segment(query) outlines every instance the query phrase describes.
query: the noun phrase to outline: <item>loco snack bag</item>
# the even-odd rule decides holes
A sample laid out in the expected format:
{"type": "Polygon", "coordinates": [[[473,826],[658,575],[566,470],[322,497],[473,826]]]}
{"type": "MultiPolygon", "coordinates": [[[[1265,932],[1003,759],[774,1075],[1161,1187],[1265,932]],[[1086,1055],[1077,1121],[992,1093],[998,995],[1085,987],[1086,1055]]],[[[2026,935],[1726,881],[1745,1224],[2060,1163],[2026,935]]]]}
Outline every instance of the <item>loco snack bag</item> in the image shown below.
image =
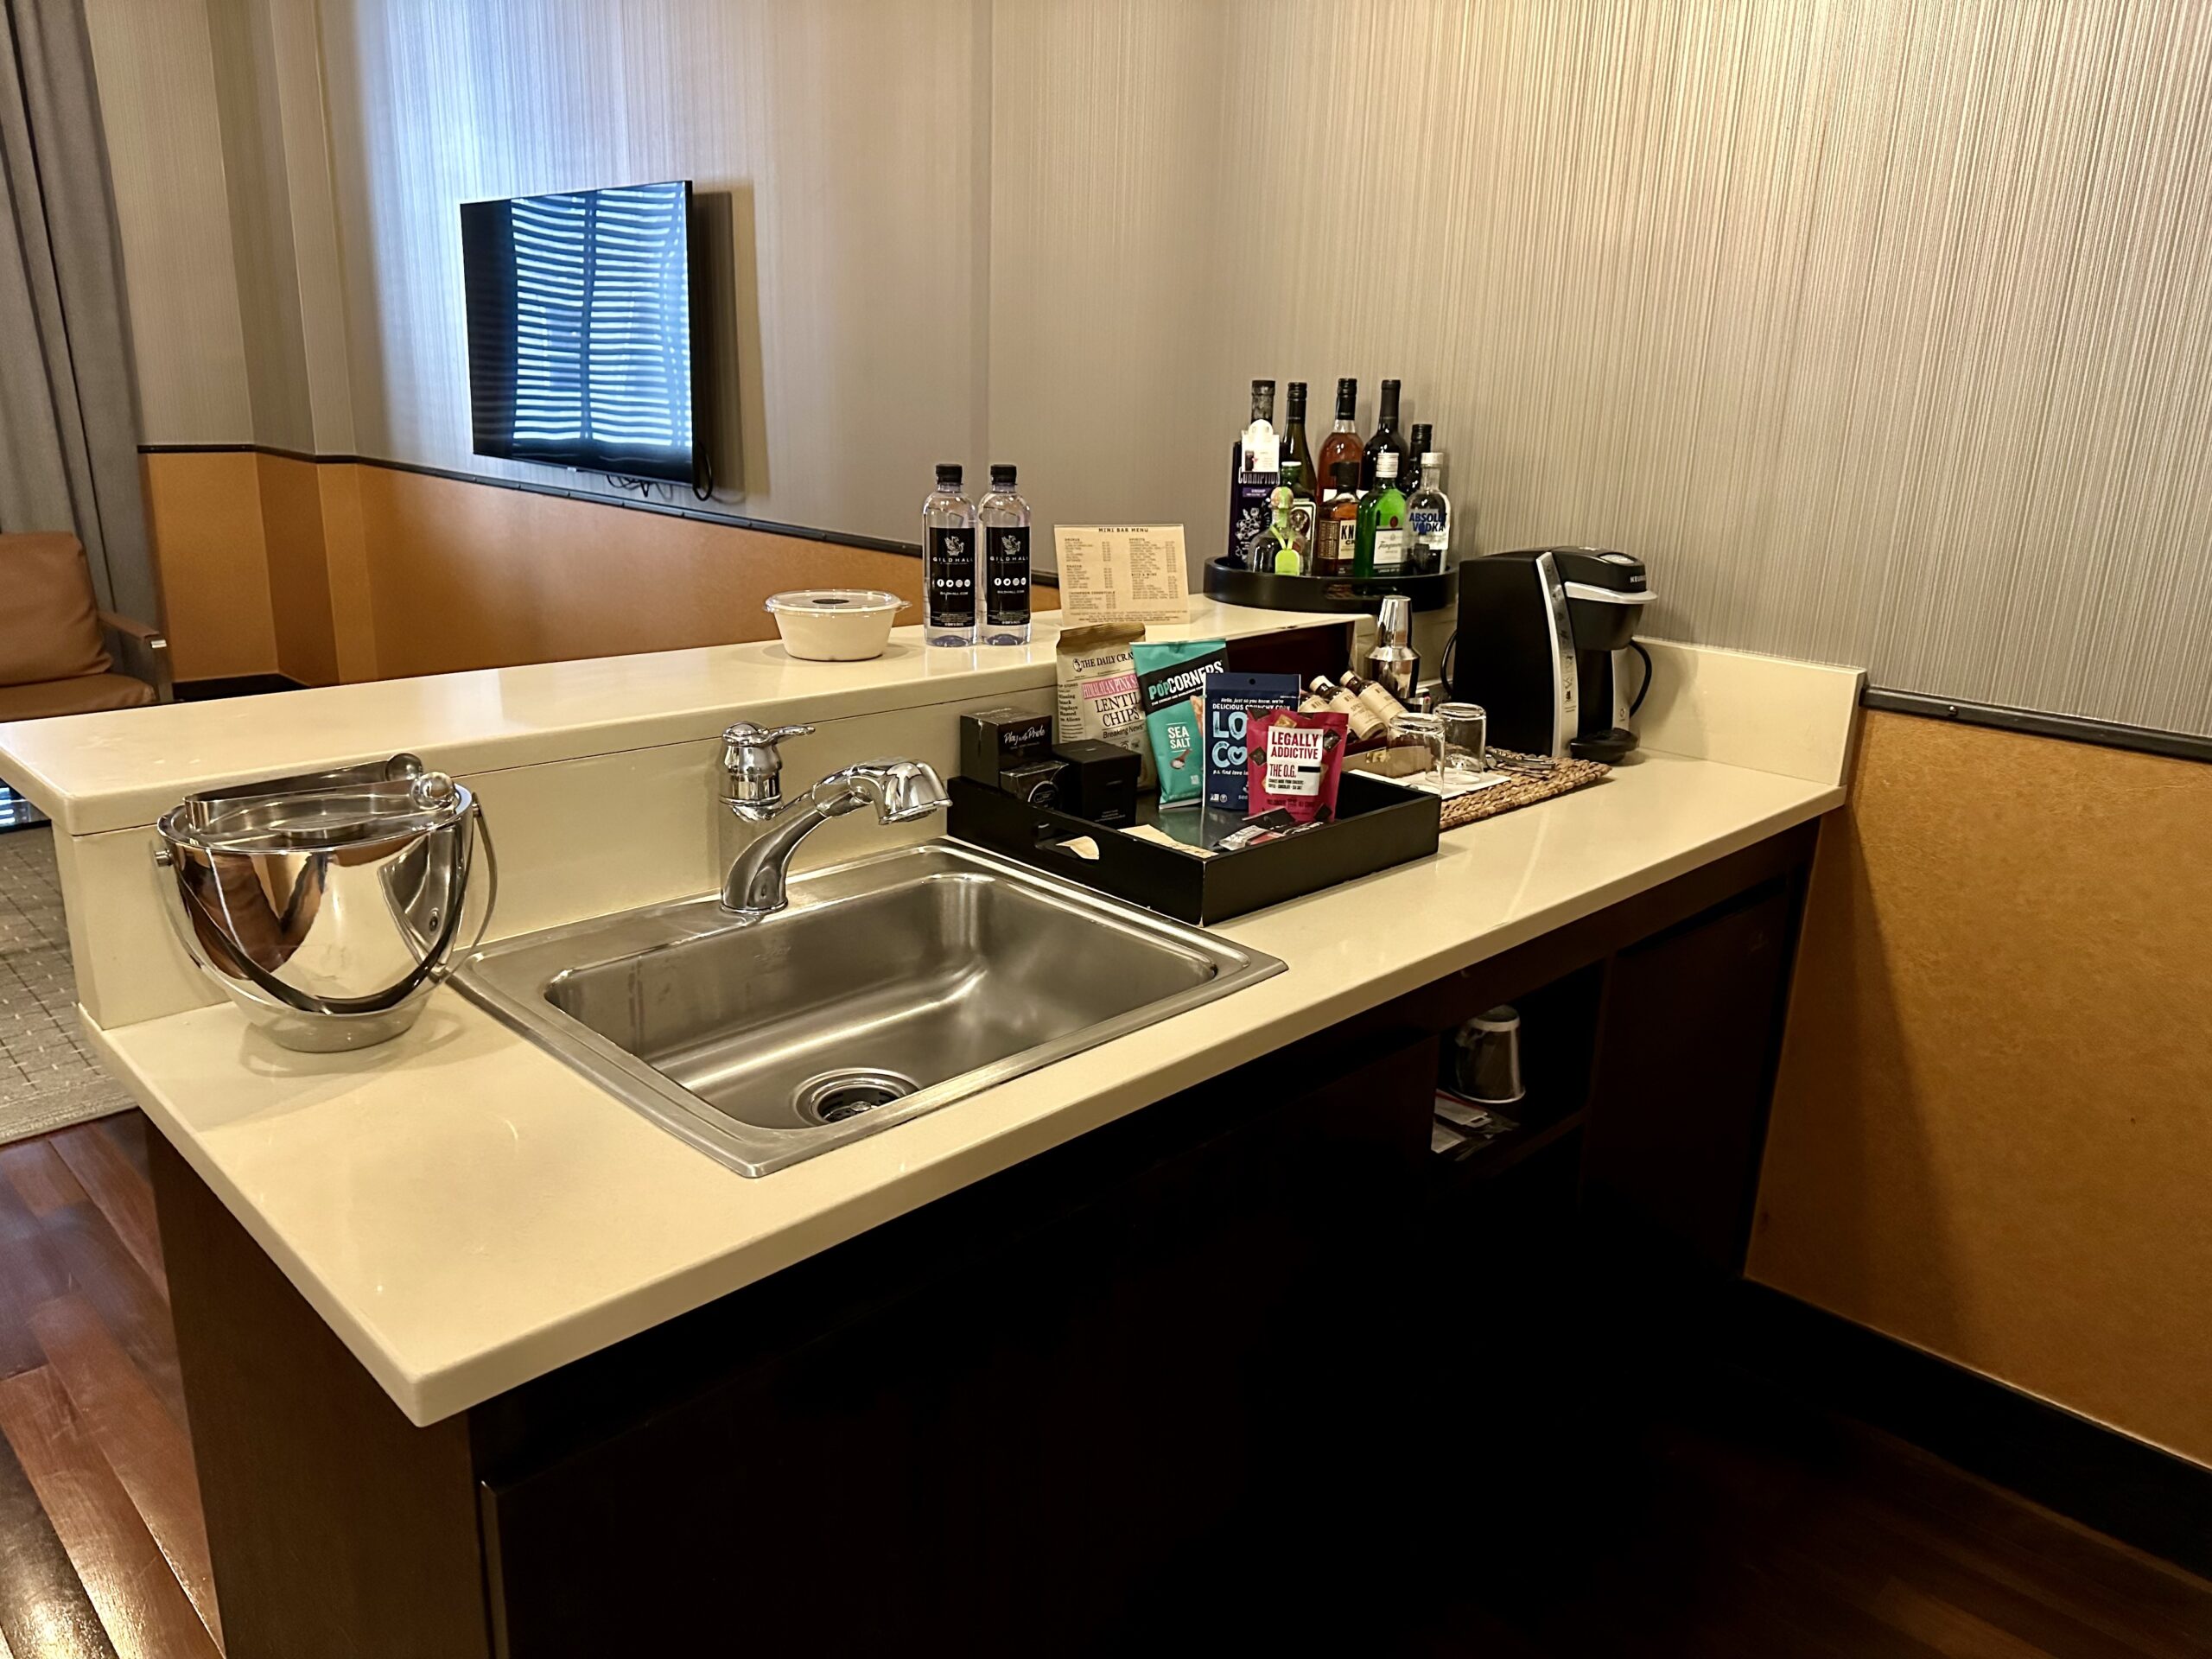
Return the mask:
{"type": "Polygon", "coordinates": [[[1300,824],[1333,820],[1349,723],[1346,715],[1332,710],[1308,712],[1284,709],[1253,715],[1248,726],[1248,810],[1255,815],[1280,809],[1300,824]]]}
{"type": "Polygon", "coordinates": [[[1217,640],[1152,643],[1139,641],[1132,645],[1139,699],[1163,806],[1195,802],[1204,791],[1205,756],[1201,696],[1205,677],[1226,669],[1226,643],[1217,640]]]}
{"type": "Polygon", "coordinates": [[[1296,675],[1224,671],[1207,676],[1204,683],[1205,765],[1205,804],[1209,810],[1230,811],[1241,818],[1245,816],[1248,778],[1247,727],[1262,715],[1294,709],[1302,690],[1296,675]]]}

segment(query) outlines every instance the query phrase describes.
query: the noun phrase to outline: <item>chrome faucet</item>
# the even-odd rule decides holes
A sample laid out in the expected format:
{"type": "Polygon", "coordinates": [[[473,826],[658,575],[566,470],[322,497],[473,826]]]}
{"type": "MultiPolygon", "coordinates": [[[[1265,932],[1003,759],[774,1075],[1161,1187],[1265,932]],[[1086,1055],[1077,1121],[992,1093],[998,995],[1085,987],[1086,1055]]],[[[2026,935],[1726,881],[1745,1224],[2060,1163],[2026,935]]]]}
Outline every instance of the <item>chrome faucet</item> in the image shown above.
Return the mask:
{"type": "Polygon", "coordinates": [[[733,862],[722,887],[721,906],[747,922],[757,921],[787,906],[786,880],[789,860],[803,839],[822,822],[871,805],[880,824],[914,822],[945,808],[948,798],[942,780],[931,766],[910,760],[887,759],[859,763],[829,773],[803,796],[785,803],[780,789],[780,741],[812,733],[807,724],[768,729],[741,721],[724,733],[722,799],[741,821],[769,827],[749,842],[733,862]]]}

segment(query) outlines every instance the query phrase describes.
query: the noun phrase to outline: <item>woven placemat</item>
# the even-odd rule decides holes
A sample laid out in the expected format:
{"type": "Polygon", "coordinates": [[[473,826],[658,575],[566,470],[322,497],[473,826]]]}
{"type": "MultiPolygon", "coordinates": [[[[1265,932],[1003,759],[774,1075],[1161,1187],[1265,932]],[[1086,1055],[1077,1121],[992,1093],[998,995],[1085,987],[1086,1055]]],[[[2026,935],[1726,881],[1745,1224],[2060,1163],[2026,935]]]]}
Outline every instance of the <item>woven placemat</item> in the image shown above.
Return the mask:
{"type": "Polygon", "coordinates": [[[1612,768],[1603,763],[1573,759],[1548,760],[1492,747],[1489,755],[1498,769],[1515,772],[1511,780],[1445,801],[1441,810],[1441,827],[1446,830],[1461,827],[1586,787],[1605,779],[1612,768]]]}

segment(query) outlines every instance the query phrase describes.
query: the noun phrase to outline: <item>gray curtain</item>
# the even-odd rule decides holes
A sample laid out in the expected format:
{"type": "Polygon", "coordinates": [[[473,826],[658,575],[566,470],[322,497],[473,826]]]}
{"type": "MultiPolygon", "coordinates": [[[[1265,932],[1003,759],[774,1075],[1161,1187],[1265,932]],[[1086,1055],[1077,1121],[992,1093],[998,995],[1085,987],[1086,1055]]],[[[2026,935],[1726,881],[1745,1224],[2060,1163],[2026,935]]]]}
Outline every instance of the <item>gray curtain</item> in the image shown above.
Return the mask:
{"type": "Polygon", "coordinates": [[[159,589],[148,554],[137,454],[137,430],[121,269],[93,67],[80,0],[0,0],[0,531],[73,530],[85,544],[101,607],[154,624],[161,622],[159,589]]]}

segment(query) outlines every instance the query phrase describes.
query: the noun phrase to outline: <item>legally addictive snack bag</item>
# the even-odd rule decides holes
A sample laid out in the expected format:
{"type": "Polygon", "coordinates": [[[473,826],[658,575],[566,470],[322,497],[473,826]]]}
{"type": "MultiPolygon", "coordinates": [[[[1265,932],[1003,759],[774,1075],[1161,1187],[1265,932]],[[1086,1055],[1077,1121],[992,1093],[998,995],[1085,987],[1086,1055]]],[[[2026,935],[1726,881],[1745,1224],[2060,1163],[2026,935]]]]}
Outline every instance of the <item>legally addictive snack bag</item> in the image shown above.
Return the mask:
{"type": "Polygon", "coordinates": [[[1312,712],[1282,709],[1252,715],[1247,728],[1248,813],[1255,815],[1281,809],[1299,824],[1333,820],[1349,723],[1346,715],[1332,710],[1312,712]]]}

